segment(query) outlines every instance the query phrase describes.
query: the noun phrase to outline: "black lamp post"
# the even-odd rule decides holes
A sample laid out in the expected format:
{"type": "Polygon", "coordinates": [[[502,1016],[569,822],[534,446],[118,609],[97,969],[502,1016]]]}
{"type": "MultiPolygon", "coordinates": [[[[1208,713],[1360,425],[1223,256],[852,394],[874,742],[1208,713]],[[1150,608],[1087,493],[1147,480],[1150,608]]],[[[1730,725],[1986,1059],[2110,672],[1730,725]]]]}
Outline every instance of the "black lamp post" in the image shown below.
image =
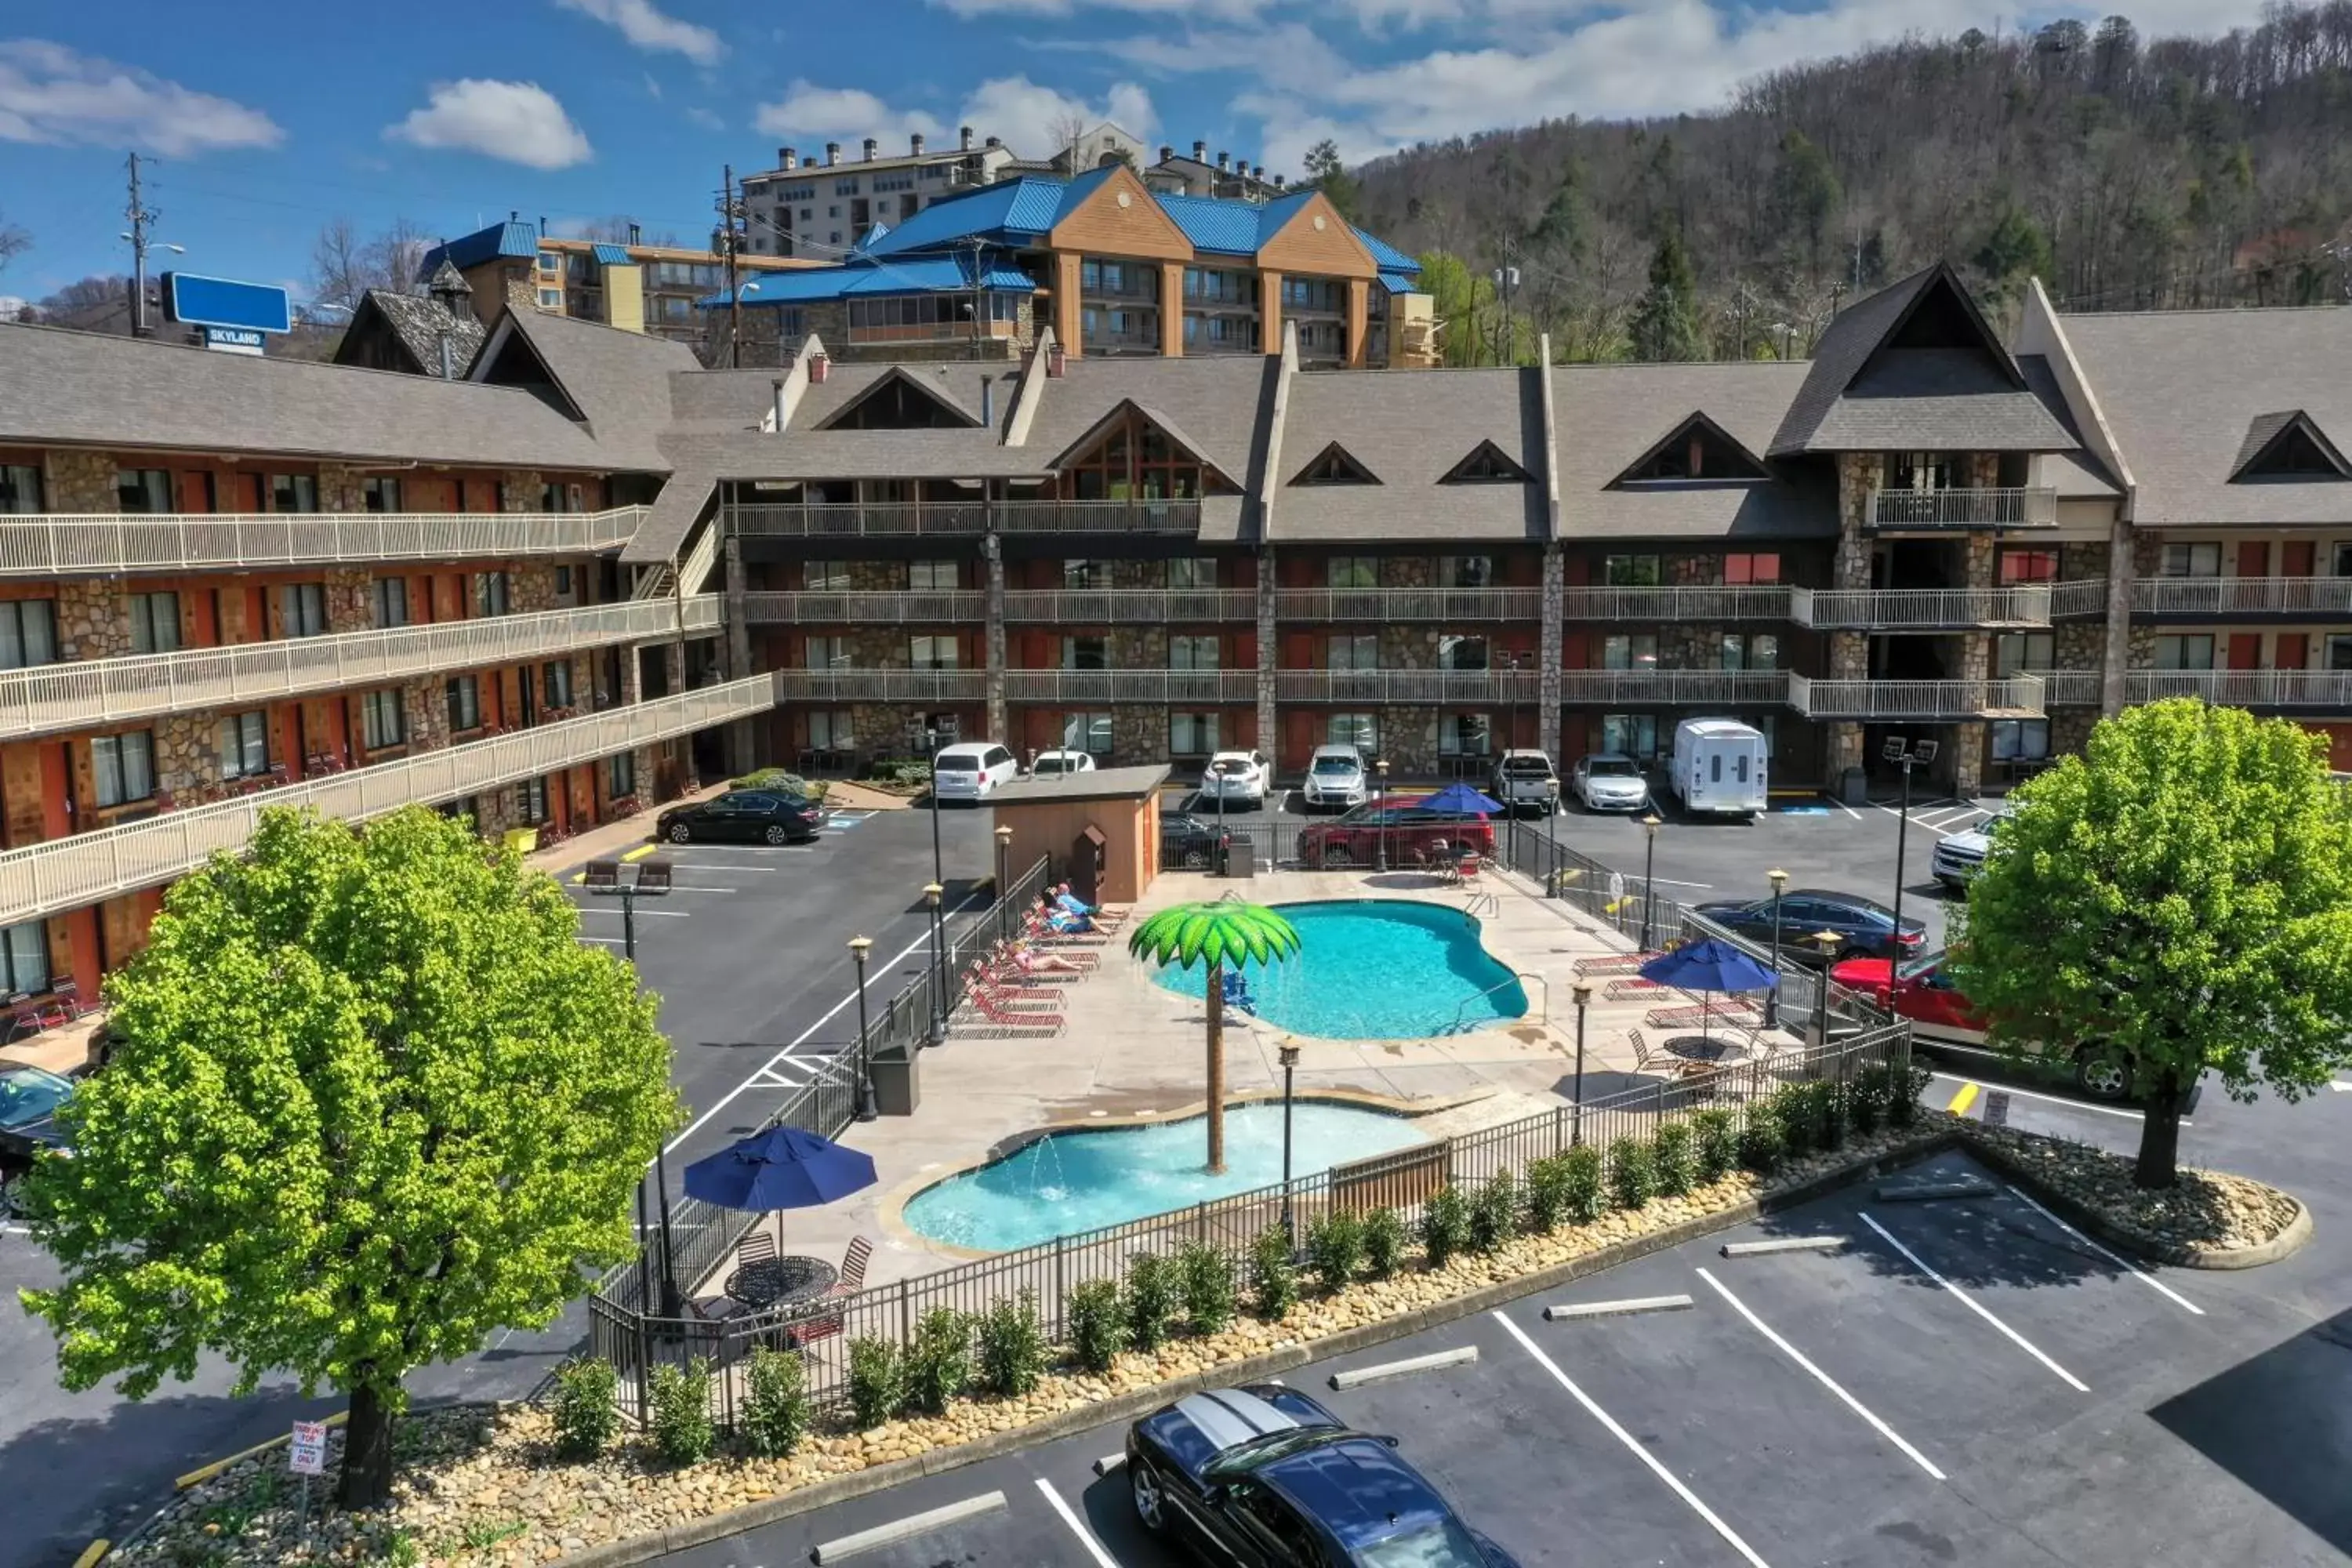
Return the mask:
{"type": "Polygon", "coordinates": [[[936,1046],[944,1039],[946,1002],[946,964],[944,953],[941,900],[945,888],[935,879],[923,889],[928,907],[931,942],[935,956],[930,999],[930,1030],[929,1045],[936,1046]]]}
{"type": "Polygon", "coordinates": [[[1822,963],[1816,984],[1815,1028],[1816,1036],[1815,1051],[1826,1051],[1829,1043],[1828,1018],[1829,970],[1843,940],[1840,933],[1824,930],[1808,939],[1822,950],[1822,963]]]}
{"type": "Polygon", "coordinates": [[[996,900],[999,912],[1000,940],[1009,941],[1013,935],[1009,875],[1009,855],[1013,831],[1009,826],[999,826],[994,831],[996,845],[996,900]]]}
{"type": "Polygon", "coordinates": [[[1375,763],[1377,784],[1375,817],[1376,850],[1376,864],[1378,871],[1384,872],[1388,869],[1387,849],[1388,826],[1385,817],[1385,794],[1390,764],[1383,757],[1375,763]]]}
{"type": "Polygon", "coordinates": [[[1579,979],[1571,987],[1576,1015],[1576,1047],[1573,1091],[1574,1113],[1570,1140],[1572,1145],[1580,1145],[1582,1087],[1584,1069],[1587,1012],[1594,989],[1589,981],[1579,979]]]}
{"type": "MultiPolygon", "coordinates": [[[[941,805],[934,775],[931,795],[931,837],[934,863],[931,883],[944,890],[944,882],[942,849],[941,805]]],[[[932,973],[934,993],[940,994],[944,992],[946,958],[939,941],[938,897],[934,895],[931,900],[933,911],[932,973]]],[[[939,735],[936,731],[927,732],[927,739],[932,744],[932,755],[936,761],[939,735]]],[[[934,1042],[939,1037],[935,1030],[934,1042]]]]}
{"type": "Polygon", "coordinates": [[[1290,1245],[1295,1250],[1297,1244],[1293,1211],[1292,1181],[1292,1119],[1295,1069],[1300,1054],[1298,1046],[1286,1039],[1278,1047],[1278,1061],[1284,1075],[1284,1127],[1282,1171],[1283,1189],[1282,1226],[1290,1245]]]}
{"type": "Polygon", "coordinates": [[[656,1148],[656,1178],[658,1215],[661,1229],[662,1280],[661,1316],[675,1319],[682,1316],[682,1300],[676,1282],[673,1258],[670,1213],[666,1168],[666,1150],[656,1148]]]}
{"type": "Polygon", "coordinates": [[[1776,868],[1767,872],[1772,889],[1772,928],[1771,958],[1776,984],[1765,996],[1765,1028],[1777,1027],[1779,993],[1778,979],[1780,972],[1781,937],[1781,910],[1782,899],[1789,874],[1785,869],[1776,868]]]}
{"type": "Polygon", "coordinates": [[[1908,817],[1914,766],[1932,763],[1939,747],[1934,740],[1923,739],[1912,743],[1901,736],[1888,736],[1882,751],[1886,761],[1899,764],[1903,776],[1895,889],[1888,951],[1891,988],[1895,968],[1901,961],[1904,954],[1901,926],[1908,817]]]}
{"type": "Polygon", "coordinates": [[[847,942],[856,963],[859,1027],[857,1046],[856,1079],[853,1116],[856,1121],[866,1123],[879,1117],[870,1072],[870,1039],[866,991],[866,964],[872,942],[870,938],[859,934],[847,942]]]}
{"type": "Polygon", "coordinates": [[[1664,821],[1653,810],[1639,820],[1646,837],[1643,920],[1641,947],[1643,952],[1654,951],[1654,856],[1656,838],[1664,821]]]}

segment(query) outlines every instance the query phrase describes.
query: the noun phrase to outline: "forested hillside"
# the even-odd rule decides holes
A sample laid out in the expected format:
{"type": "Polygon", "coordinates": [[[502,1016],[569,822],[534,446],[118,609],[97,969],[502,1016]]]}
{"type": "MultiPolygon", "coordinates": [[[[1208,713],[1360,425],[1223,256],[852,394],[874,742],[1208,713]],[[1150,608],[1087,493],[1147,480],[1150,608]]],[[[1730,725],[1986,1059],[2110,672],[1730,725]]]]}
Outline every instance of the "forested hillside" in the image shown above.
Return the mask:
{"type": "Polygon", "coordinates": [[[2055,23],[2026,37],[1916,40],[1779,71],[1748,83],[1722,113],[1631,123],[1562,120],[1404,152],[1339,176],[1365,226],[1425,255],[1454,363],[1532,357],[1535,331],[1552,332],[1556,358],[1700,358],[1805,353],[1838,301],[1941,257],[2008,307],[2032,274],[2067,309],[2103,310],[2345,301],[2352,274],[2352,0],[2276,9],[2262,26],[2220,37],[2142,39],[2127,18],[2055,23]],[[1507,314],[1493,297],[1492,269],[1511,265],[1520,279],[1507,314]]]}

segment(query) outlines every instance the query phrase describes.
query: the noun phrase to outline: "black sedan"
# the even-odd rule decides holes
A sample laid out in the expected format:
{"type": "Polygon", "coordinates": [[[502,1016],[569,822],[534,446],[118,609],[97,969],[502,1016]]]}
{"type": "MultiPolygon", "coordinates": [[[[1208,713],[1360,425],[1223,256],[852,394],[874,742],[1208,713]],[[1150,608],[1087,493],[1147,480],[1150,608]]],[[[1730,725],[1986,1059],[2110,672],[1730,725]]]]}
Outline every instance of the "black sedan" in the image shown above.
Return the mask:
{"type": "MultiPolygon", "coordinates": [[[[1814,966],[1860,956],[1888,958],[1896,955],[1893,910],[1865,897],[1818,889],[1791,889],[1779,899],[1780,947],[1787,958],[1814,966]],[[1824,944],[1811,940],[1823,931],[1836,932],[1840,942],[1824,955],[1824,944]]],[[[1752,901],[1707,903],[1698,907],[1698,913],[1752,942],[1769,945],[1774,935],[1775,900],[1769,897],[1752,901]]],[[[1906,916],[1899,940],[1901,956],[1908,958],[1925,952],[1926,926],[1922,921],[1906,916]]]]}
{"type": "Polygon", "coordinates": [[[1214,864],[1220,837],[1219,830],[1208,820],[1188,813],[1173,812],[1162,814],[1160,821],[1160,863],[1163,868],[1205,869],[1214,864]]]}
{"type": "Polygon", "coordinates": [[[66,1140],[55,1119],[57,1110],[73,1097],[73,1081],[29,1064],[0,1064],[0,1167],[26,1165],[38,1152],[66,1148],[66,1140]]]}
{"type": "Polygon", "coordinates": [[[1396,1439],[1352,1431],[1312,1398],[1280,1384],[1261,1384],[1189,1395],[1135,1423],[1128,1435],[1126,1472],[1136,1513],[1147,1531],[1181,1539],[1203,1561],[1277,1568],[1517,1568],[1509,1553],[1466,1525],[1432,1484],[1395,1452],[1396,1439]]]}
{"type": "Polygon", "coordinates": [[[777,846],[815,839],[824,815],[821,805],[797,795],[772,790],[733,790],[704,803],[675,806],[660,814],[656,829],[656,839],[675,844],[696,842],[747,842],[777,846]]]}

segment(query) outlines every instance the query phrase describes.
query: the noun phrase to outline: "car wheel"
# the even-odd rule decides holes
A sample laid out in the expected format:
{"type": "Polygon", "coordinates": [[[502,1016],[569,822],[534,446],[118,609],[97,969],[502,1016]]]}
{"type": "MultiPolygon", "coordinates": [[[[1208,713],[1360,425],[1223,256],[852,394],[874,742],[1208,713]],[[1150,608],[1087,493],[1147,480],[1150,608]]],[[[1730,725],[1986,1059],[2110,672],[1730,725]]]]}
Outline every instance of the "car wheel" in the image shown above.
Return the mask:
{"type": "Polygon", "coordinates": [[[1206,850],[1198,847],[1183,849],[1181,855],[1180,863],[1182,868],[1190,870],[1205,869],[1209,861],[1206,850]]]}
{"type": "Polygon", "coordinates": [[[1351,867],[1356,861],[1351,847],[1344,842],[1335,841],[1326,845],[1321,853],[1321,865],[1328,869],[1342,869],[1351,867]]]}
{"type": "Polygon", "coordinates": [[[672,825],[667,830],[667,836],[671,843],[682,845],[689,843],[692,832],[687,824],[680,822],[672,825]]]}
{"type": "Polygon", "coordinates": [[[2127,1064],[2106,1055],[2093,1047],[2085,1046],[2076,1051],[2074,1068],[2076,1083],[2088,1096],[2104,1100],[2120,1100],[2129,1096],[2131,1079],[2127,1064]]]}
{"type": "Polygon", "coordinates": [[[1138,1520],[1147,1531],[1157,1533],[1167,1529],[1169,1508],[1164,1487],[1150,1465],[1129,1461],[1129,1471],[1131,1496],[1138,1520]]]}
{"type": "Polygon", "coordinates": [[[780,847],[790,842],[790,832],[782,825],[772,825],[765,829],[763,837],[767,845],[780,847]]]}

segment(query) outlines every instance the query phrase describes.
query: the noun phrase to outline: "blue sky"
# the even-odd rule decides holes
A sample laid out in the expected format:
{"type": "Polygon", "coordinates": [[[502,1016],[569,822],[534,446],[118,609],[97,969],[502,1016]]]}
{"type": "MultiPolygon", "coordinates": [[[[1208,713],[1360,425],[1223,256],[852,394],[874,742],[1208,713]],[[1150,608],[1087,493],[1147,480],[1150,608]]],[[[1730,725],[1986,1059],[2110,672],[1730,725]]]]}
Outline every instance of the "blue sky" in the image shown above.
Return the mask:
{"type": "MultiPolygon", "coordinates": [[[[320,226],[346,216],[365,233],[404,216],[435,234],[461,234],[513,208],[562,228],[620,213],[691,243],[706,234],[721,165],[772,167],[777,147],[875,137],[901,151],[910,130],[951,137],[961,123],[1041,156],[1050,123],[1069,113],[1116,120],[1151,144],[1200,140],[1295,176],[1305,148],[1329,135],[1352,161],[1413,142],[1570,114],[1603,116],[1710,109],[1751,73],[1904,34],[2018,26],[2018,15],[1980,0],[1794,0],[1785,7],[1718,0],[877,0],[821,5],[689,0],[505,0],[453,8],[301,4],[285,0],[9,0],[0,19],[0,218],[30,232],[35,245],[0,274],[0,295],[37,297],[89,272],[127,270],[122,158],[133,147],[155,159],[147,203],[163,214],[155,237],[187,247],[171,265],[301,288],[320,226]]],[[[2129,9],[2145,37],[2251,21],[2255,0],[2160,0],[2129,9]]],[[[2038,3],[2031,18],[2095,8],[2038,3]]]]}

